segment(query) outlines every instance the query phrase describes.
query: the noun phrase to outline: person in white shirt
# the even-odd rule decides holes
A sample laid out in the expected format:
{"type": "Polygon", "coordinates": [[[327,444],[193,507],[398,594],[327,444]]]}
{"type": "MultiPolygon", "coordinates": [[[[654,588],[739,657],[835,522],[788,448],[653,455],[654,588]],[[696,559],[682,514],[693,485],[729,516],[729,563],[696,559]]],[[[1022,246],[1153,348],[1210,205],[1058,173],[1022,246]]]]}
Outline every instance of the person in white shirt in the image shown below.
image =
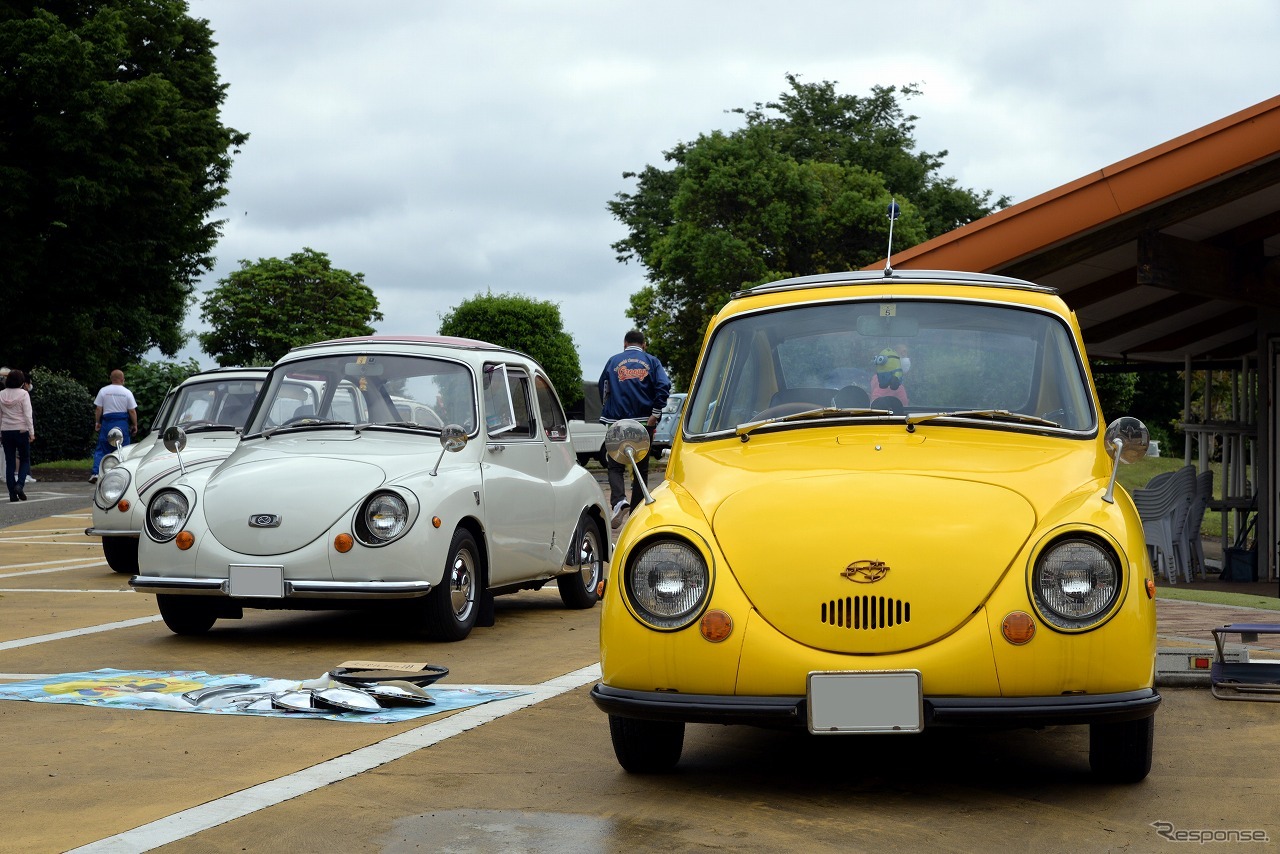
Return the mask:
{"type": "Polygon", "coordinates": [[[108,434],[113,427],[120,427],[123,434],[123,445],[129,444],[137,431],[137,414],[135,398],[131,391],[124,386],[124,375],[122,370],[112,370],[110,376],[111,382],[99,390],[95,399],[95,429],[99,434],[93,457],[92,473],[89,482],[96,483],[102,458],[114,449],[108,440],[108,434]]]}

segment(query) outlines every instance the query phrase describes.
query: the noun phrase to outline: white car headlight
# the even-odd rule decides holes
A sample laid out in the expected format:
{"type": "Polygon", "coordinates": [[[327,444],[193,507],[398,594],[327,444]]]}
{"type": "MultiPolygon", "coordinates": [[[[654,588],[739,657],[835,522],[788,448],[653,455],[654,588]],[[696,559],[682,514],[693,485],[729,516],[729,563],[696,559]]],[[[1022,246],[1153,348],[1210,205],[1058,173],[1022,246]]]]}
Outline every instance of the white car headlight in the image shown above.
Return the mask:
{"type": "Polygon", "coordinates": [[[97,502],[100,507],[107,509],[114,506],[126,491],[131,481],[131,476],[126,469],[116,467],[111,469],[101,476],[97,489],[97,502]]]}
{"type": "Polygon", "coordinates": [[[624,576],[626,593],[639,618],[655,628],[672,630],[685,627],[697,618],[710,592],[710,574],[706,561],[699,550],[684,540],[662,539],[643,546],[629,560],[624,576]]]}
{"type": "Polygon", "coordinates": [[[384,545],[400,537],[409,527],[409,507],[404,498],[394,492],[378,492],[367,499],[357,517],[356,524],[356,533],[359,540],[368,545],[384,545]]]}
{"type": "Polygon", "coordinates": [[[1079,537],[1061,540],[1046,548],[1037,559],[1032,578],[1032,591],[1039,612],[1051,625],[1061,629],[1076,630],[1091,628],[1101,622],[1110,612],[1122,588],[1119,562],[1111,550],[1096,540],[1079,537]]]}
{"type": "Polygon", "coordinates": [[[113,454],[108,454],[102,458],[99,464],[99,471],[104,474],[109,471],[120,465],[121,461],[118,457],[113,454]]]}
{"type": "Polygon", "coordinates": [[[147,529],[150,536],[157,541],[166,542],[173,539],[182,529],[190,512],[190,503],[184,494],[176,490],[165,490],[157,494],[149,503],[147,509],[147,529]]]}

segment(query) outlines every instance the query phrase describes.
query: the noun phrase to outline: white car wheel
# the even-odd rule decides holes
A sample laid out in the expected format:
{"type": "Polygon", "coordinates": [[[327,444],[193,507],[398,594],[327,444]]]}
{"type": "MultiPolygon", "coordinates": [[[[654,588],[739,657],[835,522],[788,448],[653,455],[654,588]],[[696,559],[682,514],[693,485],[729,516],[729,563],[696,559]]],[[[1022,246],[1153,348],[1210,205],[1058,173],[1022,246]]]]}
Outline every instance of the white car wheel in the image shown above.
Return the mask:
{"type": "Polygon", "coordinates": [[[593,607],[599,599],[597,588],[603,576],[604,537],[596,520],[585,512],[579,521],[569,559],[576,562],[580,568],[578,572],[560,576],[556,581],[562,600],[566,607],[573,609],[584,609],[593,607]]]}
{"type": "Polygon", "coordinates": [[[464,639],[475,625],[478,611],[477,603],[483,576],[479,549],[470,531],[461,528],[454,532],[441,584],[421,601],[423,626],[426,635],[433,640],[452,642],[464,639]]]}

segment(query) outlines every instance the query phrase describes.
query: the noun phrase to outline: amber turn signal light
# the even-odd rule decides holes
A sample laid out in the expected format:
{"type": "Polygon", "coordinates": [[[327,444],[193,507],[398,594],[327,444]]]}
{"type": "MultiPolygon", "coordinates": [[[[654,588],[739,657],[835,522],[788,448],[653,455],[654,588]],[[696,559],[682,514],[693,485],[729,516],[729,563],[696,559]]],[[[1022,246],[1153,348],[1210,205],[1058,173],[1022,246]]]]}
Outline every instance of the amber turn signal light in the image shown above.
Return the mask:
{"type": "Polygon", "coordinates": [[[354,539],[350,533],[342,533],[335,536],[334,543],[334,548],[341,553],[345,553],[351,550],[354,545],[354,539]]]}
{"type": "Polygon", "coordinates": [[[128,499],[122,499],[118,502],[117,507],[120,512],[126,512],[130,509],[131,505],[128,499]]]}
{"type": "Polygon", "coordinates": [[[1033,618],[1025,612],[1016,611],[1007,614],[1002,623],[1001,631],[1007,641],[1015,645],[1023,645],[1030,641],[1034,636],[1036,628],[1033,618]]]}
{"type": "Polygon", "coordinates": [[[178,549],[183,550],[188,550],[194,545],[195,537],[191,532],[184,530],[175,537],[175,543],[178,549]]]}
{"type": "Polygon", "coordinates": [[[733,633],[733,621],[729,614],[720,610],[709,610],[703,616],[700,623],[700,632],[706,640],[716,643],[724,641],[733,633]]]}
{"type": "Polygon", "coordinates": [[[1149,599],[1154,599],[1156,589],[1156,585],[1153,579],[1148,578],[1145,583],[1147,595],[1149,599]]]}

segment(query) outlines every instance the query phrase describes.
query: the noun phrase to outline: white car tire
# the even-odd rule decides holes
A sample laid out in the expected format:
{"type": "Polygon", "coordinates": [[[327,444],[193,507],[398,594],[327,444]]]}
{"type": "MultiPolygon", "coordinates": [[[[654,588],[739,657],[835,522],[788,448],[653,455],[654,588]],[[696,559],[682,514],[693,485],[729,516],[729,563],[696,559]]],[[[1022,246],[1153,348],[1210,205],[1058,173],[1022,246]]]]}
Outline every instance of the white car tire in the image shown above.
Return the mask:
{"type": "Polygon", "coordinates": [[[568,609],[589,609],[599,601],[598,586],[603,577],[605,545],[608,541],[596,519],[584,512],[579,521],[571,549],[575,551],[580,567],[578,572],[557,577],[557,584],[562,601],[568,609]]]}
{"type": "Polygon", "coordinates": [[[420,608],[413,609],[421,615],[423,633],[431,640],[453,642],[465,639],[476,624],[484,575],[479,548],[472,534],[463,527],[454,532],[440,585],[419,602],[420,608]]]}

